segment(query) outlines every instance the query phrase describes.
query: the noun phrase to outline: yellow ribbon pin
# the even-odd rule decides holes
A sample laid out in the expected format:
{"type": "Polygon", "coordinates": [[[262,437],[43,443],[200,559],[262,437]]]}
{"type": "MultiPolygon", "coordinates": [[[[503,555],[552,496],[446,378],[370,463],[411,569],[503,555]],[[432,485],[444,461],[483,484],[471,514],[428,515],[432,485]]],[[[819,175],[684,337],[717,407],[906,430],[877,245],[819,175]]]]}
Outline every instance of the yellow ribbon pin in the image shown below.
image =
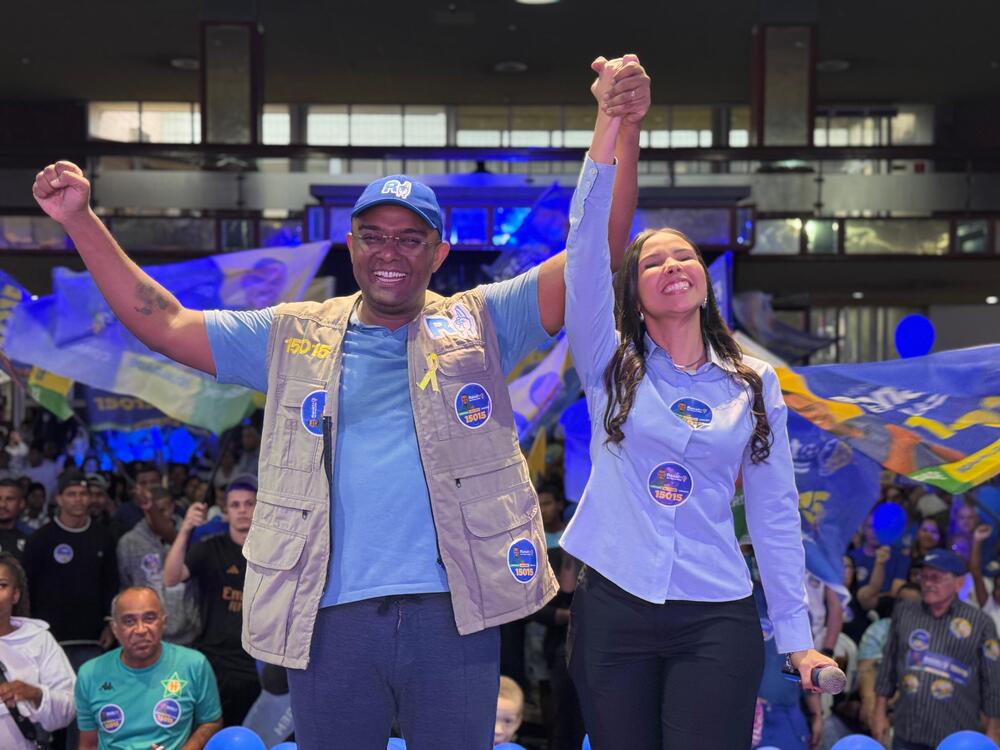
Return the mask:
{"type": "Polygon", "coordinates": [[[418,384],[418,388],[424,391],[429,383],[434,392],[439,392],[439,387],[437,379],[438,357],[435,353],[429,353],[426,358],[427,367],[427,371],[422,379],[418,384]]]}

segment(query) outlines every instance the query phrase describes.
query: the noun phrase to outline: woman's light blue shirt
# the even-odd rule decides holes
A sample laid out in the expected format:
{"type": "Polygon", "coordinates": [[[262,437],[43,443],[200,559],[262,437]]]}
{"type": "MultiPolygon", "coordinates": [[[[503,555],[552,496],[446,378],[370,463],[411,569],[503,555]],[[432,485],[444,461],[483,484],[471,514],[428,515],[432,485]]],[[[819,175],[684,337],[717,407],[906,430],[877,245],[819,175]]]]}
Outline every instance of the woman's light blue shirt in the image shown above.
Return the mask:
{"type": "Polygon", "coordinates": [[[667,600],[732,601],[752,595],[752,581],[735,537],[731,505],[738,475],[742,469],[747,517],[779,653],[813,648],[804,585],[805,568],[796,490],[786,425],[787,413],[776,374],[770,365],[749,356],[743,361],[762,376],[766,408],[774,439],[769,459],[759,465],[751,462],[749,445],[754,425],[747,389],[732,378],[732,366],[709,348],[709,362],[692,373],[676,368],[667,353],[646,336],[646,371],[623,429],[625,437],[620,445],[608,444],[602,416],[607,402],[602,375],[617,345],[607,231],[615,168],[586,158],[571,207],[566,278],[566,327],[576,368],[584,386],[591,419],[591,474],[578,508],[560,542],[566,550],[633,595],[657,604],[667,600]]]}

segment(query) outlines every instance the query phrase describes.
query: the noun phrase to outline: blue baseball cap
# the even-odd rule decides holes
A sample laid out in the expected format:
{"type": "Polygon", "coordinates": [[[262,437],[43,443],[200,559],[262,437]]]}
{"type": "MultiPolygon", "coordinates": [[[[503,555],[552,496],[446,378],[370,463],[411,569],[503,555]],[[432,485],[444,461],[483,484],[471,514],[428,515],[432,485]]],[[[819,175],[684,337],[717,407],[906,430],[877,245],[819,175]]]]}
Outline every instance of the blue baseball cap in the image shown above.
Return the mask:
{"type": "Polygon", "coordinates": [[[945,572],[951,573],[957,576],[964,576],[967,572],[967,566],[963,558],[951,550],[942,548],[936,548],[928,552],[923,559],[923,563],[924,567],[933,568],[945,572]]]}
{"type": "Polygon", "coordinates": [[[432,188],[406,175],[392,175],[375,180],[367,186],[352,209],[352,218],[373,207],[386,204],[399,205],[409,209],[419,216],[443,236],[443,223],[442,212],[432,188]]]}

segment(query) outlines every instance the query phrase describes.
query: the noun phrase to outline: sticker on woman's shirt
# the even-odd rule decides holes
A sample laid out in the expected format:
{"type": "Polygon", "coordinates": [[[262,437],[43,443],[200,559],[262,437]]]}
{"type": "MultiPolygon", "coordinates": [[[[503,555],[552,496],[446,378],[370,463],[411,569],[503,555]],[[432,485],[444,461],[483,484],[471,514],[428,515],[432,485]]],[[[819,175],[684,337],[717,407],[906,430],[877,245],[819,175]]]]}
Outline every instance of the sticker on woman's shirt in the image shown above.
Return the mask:
{"type": "Polygon", "coordinates": [[[534,578],[537,572],[538,558],[535,546],[529,539],[523,538],[514,541],[509,547],[507,555],[508,567],[515,580],[521,583],[526,584],[534,578]]]}
{"type": "Polygon", "coordinates": [[[171,698],[167,698],[160,701],[154,706],[153,713],[153,720],[159,726],[165,728],[171,727],[178,722],[181,716],[181,706],[177,700],[171,698]]]}
{"type": "Polygon", "coordinates": [[[311,434],[317,436],[322,436],[322,421],[327,395],[326,390],[317,390],[308,394],[303,400],[301,406],[301,422],[304,428],[311,434]]]}
{"type": "Polygon", "coordinates": [[[107,704],[100,709],[98,715],[99,724],[104,731],[108,733],[114,733],[120,730],[124,724],[125,716],[121,707],[115,704],[107,704]]]}
{"type": "Polygon", "coordinates": [[[492,410],[492,401],[489,393],[483,386],[477,383],[470,383],[463,386],[458,393],[455,400],[455,410],[456,416],[462,425],[471,429],[477,429],[485,425],[490,418],[492,410]]]}
{"type": "Polygon", "coordinates": [[[693,479],[689,470],[684,466],[675,462],[666,462],[655,467],[648,477],[648,491],[653,500],[666,507],[676,507],[684,503],[690,495],[693,489],[693,479]]]}
{"type": "Polygon", "coordinates": [[[74,556],[74,550],[69,544],[63,543],[56,546],[53,551],[53,556],[56,562],[63,564],[67,564],[73,560],[74,556]]]}
{"type": "Polygon", "coordinates": [[[687,397],[676,400],[670,407],[671,412],[693,429],[701,429],[710,425],[713,418],[712,409],[705,403],[692,397],[687,397]]]}

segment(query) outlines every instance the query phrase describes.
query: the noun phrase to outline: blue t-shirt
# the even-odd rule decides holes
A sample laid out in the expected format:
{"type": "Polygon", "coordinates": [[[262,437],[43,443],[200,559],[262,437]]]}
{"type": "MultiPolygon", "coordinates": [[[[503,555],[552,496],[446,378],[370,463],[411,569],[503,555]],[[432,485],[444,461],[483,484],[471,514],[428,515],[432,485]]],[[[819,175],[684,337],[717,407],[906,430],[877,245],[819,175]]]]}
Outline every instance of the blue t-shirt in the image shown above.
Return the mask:
{"type": "Polygon", "coordinates": [[[97,730],[100,750],[131,750],[150,747],[154,742],[170,750],[179,750],[198,726],[219,720],[222,714],[216,679],[204,655],[192,649],[164,642],[160,659],[145,669],[132,669],[121,663],[121,647],[87,662],[80,668],[75,687],[75,698],[78,726],[83,731],[97,730]]]}
{"type": "MultiPolygon", "coordinates": [[[[407,325],[392,332],[384,327],[366,325],[353,318],[344,337],[333,481],[331,489],[331,556],[321,607],[383,596],[448,591],[445,569],[438,562],[437,542],[426,482],[418,448],[410,398],[406,351],[407,325]]],[[[266,349],[273,313],[273,308],[256,311],[208,311],[204,317],[219,382],[240,384],[263,392],[267,387],[266,349]]],[[[498,336],[503,371],[508,374],[525,355],[549,338],[541,325],[538,301],[538,271],[534,269],[516,278],[481,287],[498,336]]]]}

